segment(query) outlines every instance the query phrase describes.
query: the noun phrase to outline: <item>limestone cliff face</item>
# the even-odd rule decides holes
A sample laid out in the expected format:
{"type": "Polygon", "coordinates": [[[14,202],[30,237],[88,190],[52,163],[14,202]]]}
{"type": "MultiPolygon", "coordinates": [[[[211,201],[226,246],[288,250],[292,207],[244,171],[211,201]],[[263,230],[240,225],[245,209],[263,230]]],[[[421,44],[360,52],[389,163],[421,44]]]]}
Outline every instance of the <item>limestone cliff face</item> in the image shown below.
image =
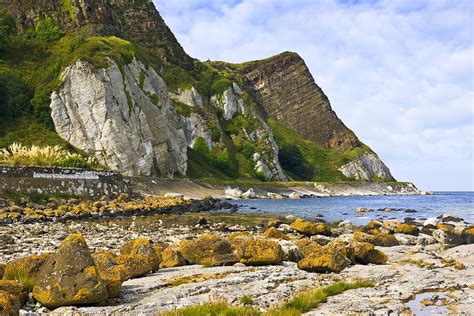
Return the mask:
{"type": "Polygon", "coordinates": [[[243,68],[242,73],[246,81],[246,86],[267,115],[276,119],[304,138],[325,147],[335,147],[345,150],[351,149],[361,144],[354,133],[346,127],[331,108],[328,98],[316,84],[303,59],[295,53],[285,53],[268,59],[249,63],[243,68]]]}
{"type": "Polygon", "coordinates": [[[63,76],[63,86],[60,91],[53,93],[51,105],[52,115],[57,133],[72,144],[95,156],[102,164],[131,176],[157,175],[171,177],[175,174],[185,174],[187,168],[186,141],[182,126],[169,97],[166,85],[160,76],[151,68],[147,68],[139,62],[135,60],[121,70],[112,60],[110,68],[95,70],[89,64],[79,61],[74,65],[67,68],[63,76]]]}
{"type": "Polygon", "coordinates": [[[381,161],[379,157],[372,153],[364,153],[355,160],[348,163],[340,167],[339,169],[345,176],[349,178],[353,178],[357,180],[364,180],[369,181],[375,178],[388,180],[393,181],[394,179],[391,174],[387,166],[381,161]]]}

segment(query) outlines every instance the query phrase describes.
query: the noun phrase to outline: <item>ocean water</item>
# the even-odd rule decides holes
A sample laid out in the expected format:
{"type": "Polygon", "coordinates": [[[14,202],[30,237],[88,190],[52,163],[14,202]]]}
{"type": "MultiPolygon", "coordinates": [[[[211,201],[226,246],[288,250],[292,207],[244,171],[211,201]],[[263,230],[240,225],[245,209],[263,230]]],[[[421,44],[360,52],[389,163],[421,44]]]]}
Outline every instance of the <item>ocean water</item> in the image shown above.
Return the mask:
{"type": "Polygon", "coordinates": [[[362,225],[373,219],[387,220],[392,219],[404,220],[407,216],[419,220],[446,214],[454,215],[463,218],[465,222],[474,223],[474,192],[434,192],[434,195],[392,196],[362,196],[340,197],[328,197],[304,199],[294,199],[275,200],[267,199],[238,201],[239,212],[246,213],[262,212],[277,215],[285,216],[290,214],[309,219],[320,217],[329,222],[339,220],[350,220],[355,224],[362,225]],[[359,207],[365,207],[375,211],[359,214],[355,211],[359,207]],[[387,207],[401,210],[389,212],[379,210],[387,207]],[[407,211],[405,210],[415,210],[416,212],[407,211]]]}

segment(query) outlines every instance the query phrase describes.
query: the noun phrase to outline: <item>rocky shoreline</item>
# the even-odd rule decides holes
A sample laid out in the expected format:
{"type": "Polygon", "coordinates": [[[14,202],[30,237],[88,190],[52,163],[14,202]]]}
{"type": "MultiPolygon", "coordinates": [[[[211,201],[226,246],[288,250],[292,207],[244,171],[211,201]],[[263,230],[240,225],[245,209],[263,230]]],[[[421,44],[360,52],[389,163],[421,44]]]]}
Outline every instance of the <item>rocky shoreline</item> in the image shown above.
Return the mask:
{"type": "MultiPolygon", "coordinates": [[[[423,222],[373,221],[362,227],[353,226],[350,222],[326,223],[322,220],[310,221],[288,217],[275,218],[265,214],[249,214],[210,212],[206,213],[156,214],[80,219],[75,218],[44,222],[9,222],[1,226],[0,243],[0,269],[5,278],[19,281],[0,280],[0,307],[10,306],[23,316],[52,311],[52,315],[77,313],[99,315],[112,314],[117,315],[161,313],[217,300],[236,306],[244,306],[242,297],[250,297],[252,309],[263,311],[279,306],[298,293],[344,281],[369,280],[374,286],[352,289],[330,298],[307,315],[352,314],[356,313],[375,314],[406,313],[433,309],[456,314],[469,314],[474,295],[474,226],[450,215],[429,219],[423,222]],[[56,281],[47,278],[67,258],[75,258],[63,263],[61,273],[70,273],[75,282],[64,284],[54,292],[47,292],[56,281]],[[26,279],[31,283],[25,288],[25,269],[35,277],[26,279]],[[90,289],[91,284],[105,283],[101,289],[90,289]],[[97,271],[86,278],[79,271],[97,271]],[[22,273],[13,273],[22,267],[22,273]],[[78,258],[90,258],[82,262],[78,258]]],[[[159,200],[175,200],[178,205],[180,198],[163,197],[159,200]]],[[[129,203],[135,199],[127,197],[129,203]]]]}
{"type": "Polygon", "coordinates": [[[338,196],[364,196],[387,195],[427,195],[431,193],[417,188],[413,183],[407,182],[337,182],[331,183],[323,182],[313,182],[249,183],[212,184],[200,181],[144,178],[129,178],[133,186],[135,191],[147,194],[156,194],[163,195],[169,192],[174,192],[183,196],[188,199],[200,199],[211,196],[217,199],[265,199],[306,198],[338,196]]]}

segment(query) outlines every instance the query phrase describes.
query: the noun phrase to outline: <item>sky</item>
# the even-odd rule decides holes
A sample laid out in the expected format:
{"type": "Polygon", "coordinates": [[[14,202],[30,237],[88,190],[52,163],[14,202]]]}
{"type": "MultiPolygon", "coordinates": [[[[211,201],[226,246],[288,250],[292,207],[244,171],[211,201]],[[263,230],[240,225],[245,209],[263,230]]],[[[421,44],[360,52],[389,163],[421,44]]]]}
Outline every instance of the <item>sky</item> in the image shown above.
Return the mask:
{"type": "Polygon", "coordinates": [[[388,166],[397,180],[414,182],[421,190],[474,190],[474,27],[473,23],[474,1],[470,0],[366,0],[153,0],[159,11],[188,54],[202,60],[221,60],[237,63],[264,58],[286,51],[295,51],[303,57],[316,81],[330,99],[332,107],[345,124],[355,132],[361,140],[372,148],[388,166]]]}

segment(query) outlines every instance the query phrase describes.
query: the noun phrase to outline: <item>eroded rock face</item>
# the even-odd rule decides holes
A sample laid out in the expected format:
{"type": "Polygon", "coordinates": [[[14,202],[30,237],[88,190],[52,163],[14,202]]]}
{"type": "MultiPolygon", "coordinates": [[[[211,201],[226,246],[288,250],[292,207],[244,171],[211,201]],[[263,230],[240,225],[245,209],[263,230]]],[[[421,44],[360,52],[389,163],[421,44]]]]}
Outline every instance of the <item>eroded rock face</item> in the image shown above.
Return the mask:
{"type": "Polygon", "coordinates": [[[141,176],[156,175],[171,177],[175,174],[185,174],[187,168],[186,139],[179,119],[169,97],[165,83],[152,68],[148,68],[134,59],[133,62],[123,67],[123,74],[115,62],[111,61],[111,66],[107,69],[93,70],[88,63],[79,61],[66,69],[63,75],[63,88],[58,92],[53,92],[51,99],[52,118],[57,132],[60,136],[75,146],[96,157],[100,163],[130,176],[141,176]],[[144,80],[140,81],[140,76],[144,76],[144,80]]]}
{"type": "Polygon", "coordinates": [[[265,110],[266,114],[274,118],[293,130],[302,137],[315,142],[324,147],[338,147],[345,150],[357,147],[360,143],[355,134],[343,124],[331,107],[328,99],[321,89],[317,86],[303,59],[295,53],[285,53],[274,57],[251,63],[241,71],[246,81],[246,85],[261,107],[265,110]]]}
{"type": "Polygon", "coordinates": [[[353,178],[357,180],[364,180],[369,181],[375,178],[383,179],[391,181],[395,180],[391,174],[387,166],[381,161],[379,157],[372,153],[364,153],[355,160],[348,163],[340,167],[339,170],[345,176],[349,178],[353,178]]]}

